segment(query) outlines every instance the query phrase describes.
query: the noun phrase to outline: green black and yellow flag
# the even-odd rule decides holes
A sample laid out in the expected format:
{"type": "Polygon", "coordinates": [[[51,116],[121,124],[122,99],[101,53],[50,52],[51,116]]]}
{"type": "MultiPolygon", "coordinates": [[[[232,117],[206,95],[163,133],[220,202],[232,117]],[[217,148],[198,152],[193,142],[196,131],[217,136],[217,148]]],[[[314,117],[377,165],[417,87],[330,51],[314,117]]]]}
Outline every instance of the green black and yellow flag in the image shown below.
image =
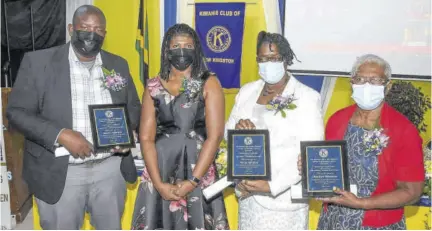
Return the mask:
{"type": "Polygon", "coordinates": [[[148,38],[148,29],[147,16],[144,5],[144,0],[140,1],[139,13],[139,17],[137,33],[136,45],[136,49],[139,54],[140,60],[139,59],[140,69],[140,79],[144,86],[146,86],[147,81],[149,77],[149,73],[148,72],[149,68],[148,45],[149,45],[148,38]]]}

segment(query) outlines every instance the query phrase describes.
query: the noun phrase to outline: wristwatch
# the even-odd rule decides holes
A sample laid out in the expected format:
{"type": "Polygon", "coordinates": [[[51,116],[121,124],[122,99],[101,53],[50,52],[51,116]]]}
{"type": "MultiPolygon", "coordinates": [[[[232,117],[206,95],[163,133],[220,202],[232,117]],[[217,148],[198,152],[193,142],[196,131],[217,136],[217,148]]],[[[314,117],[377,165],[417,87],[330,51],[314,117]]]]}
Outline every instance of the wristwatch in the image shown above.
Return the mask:
{"type": "Polygon", "coordinates": [[[200,182],[200,179],[193,176],[188,179],[188,180],[197,184],[197,186],[200,182]]]}

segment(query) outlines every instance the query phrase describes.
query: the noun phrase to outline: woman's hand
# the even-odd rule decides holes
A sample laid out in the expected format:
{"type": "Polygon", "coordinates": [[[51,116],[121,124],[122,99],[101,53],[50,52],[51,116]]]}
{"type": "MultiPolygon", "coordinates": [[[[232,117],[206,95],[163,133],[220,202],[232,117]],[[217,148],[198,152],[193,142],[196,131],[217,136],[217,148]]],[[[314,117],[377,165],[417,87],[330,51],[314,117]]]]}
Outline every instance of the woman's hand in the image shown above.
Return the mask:
{"type": "Polygon", "coordinates": [[[302,175],[302,162],[301,155],[298,156],[297,166],[299,173],[299,175],[302,175]]]}
{"type": "Polygon", "coordinates": [[[268,181],[260,180],[243,180],[238,186],[241,188],[239,189],[244,189],[244,191],[251,192],[256,192],[269,193],[270,191],[270,187],[268,183],[268,181]]]}
{"type": "Polygon", "coordinates": [[[250,193],[245,189],[244,188],[241,184],[237,184],[239,185],[236,185],[235,190],[235,195],[240,199],[242,199],[248,196],[250,193]]]}
{"type": "Polygon", "coordinates": [[[242,130],[251,130],[256,128],[256,126],[248,119],[242,120],[244,119],[240,119],[237,124],[236,123],[235,129],[242,130]]]}
{"type": "Polygon", "coordinates": [[[176,189],[177,191],[177,186],[172,184],[164,183],[159,184],[161,185],[155,186],[157,190],[164,200],[172,201],[176,201],[181,199],[181,197],[177,196],[175,193],[176,189]]]}
{"type": "Polygon", "coordinates": [[[192,182],[188,180],[183,180],[185,181],[181,181],[176,184],[177,187],[175,191],[174,192],[175,195],[179,197],[184,198],[191,192],[195,189],[197,185],[192,183],[192,182]]]}
{"type": "Polygon", "coordinates": [[[336,193],[340,195],[338,196],[337,196],[329,198],[317,198],[317,200],[327,203],[331,203],[341,205],[347,207],[358,209],[365,209],[364,202],[363,204],[364,199],[358,197],[352,193],[351,192],[342,190],[336,187],[334,189],[335,194],[336,193]]]}

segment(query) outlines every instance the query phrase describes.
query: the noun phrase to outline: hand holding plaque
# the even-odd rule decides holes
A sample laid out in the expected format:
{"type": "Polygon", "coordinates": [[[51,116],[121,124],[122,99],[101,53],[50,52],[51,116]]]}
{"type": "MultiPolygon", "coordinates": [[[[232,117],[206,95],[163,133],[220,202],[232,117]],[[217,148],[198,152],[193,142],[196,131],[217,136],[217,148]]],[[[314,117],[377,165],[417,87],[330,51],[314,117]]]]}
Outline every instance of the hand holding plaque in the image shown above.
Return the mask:
{"type": "Polygon", "coordinates": [[[235,129],[246,129],[244,130],[228,130],[227,153],[227,174],[210,186],[203,190],[204,197],[209,200],[226,188],[234,183],[238,183],[242,180],[271,180],[270,157],[270,149],[269,130],[255,130],[255,125],[249,120],[240,120],[235,129]]]}
{"type": "Polygon", "coordinates": [[[69,154],[73,156],[75,158],[79,158],[83,159],[87,157],[91,156],[92,153],[94,153],[92,144],[88,141],[86,139],[80,132],[74,131],[70,129],[63,129],[60,133],[58,137],[58,141],[59,145],[64,146],[61,148],[57,148],[55,152],[57,157],[58,153],[59,149],[63,149],[65,154],[69,155],[69,154]]]}
{"type": "Polygon", "coordinates": [[[270,161],[270,149],[269,130],[228,130],[227,167],[228,165],[227,176],[229,181],[250,179],[251,180],[271,180],[270,161]]]}
{"type": "Polygon", "coordinates": [[[256,126],[255,125],[251,120],[247,119],[240,119],[238,123],[236,124],[235,129],[238,130],[249,130],[256,129],[256,126]]]}
{"type": "Polygon", "coordinates": [[[346,191],[350,191],[349,177],[347,165],[347,156],[346,141],[308,141],[306,142],[301,142],[301,146],[302,156],[301,160],[302,186],[303,186],[302,191],[303,197],[331,197],[336,195],[333,189],[338,188],[346,191]]]}
{"type": "Polygon", "coordinates": [[[89,105],[90,118],[93,137],[93,144],[95,152],[108,151],[111,149],[122,149],[135,147],[135,141],[128,114],[126,104],[106,104],[104,105],[89,105]]]}

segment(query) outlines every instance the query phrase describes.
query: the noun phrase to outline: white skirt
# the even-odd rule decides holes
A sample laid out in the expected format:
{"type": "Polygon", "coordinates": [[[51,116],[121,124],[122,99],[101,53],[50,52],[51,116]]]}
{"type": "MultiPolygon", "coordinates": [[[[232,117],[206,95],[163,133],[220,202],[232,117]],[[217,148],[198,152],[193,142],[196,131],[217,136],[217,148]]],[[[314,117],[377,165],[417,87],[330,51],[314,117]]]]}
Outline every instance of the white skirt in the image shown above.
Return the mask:
{"type": "Polygon", "coordinates": [[[239,230],[308,230],[308,216],[309,212],[308,210],[308,206],[301,208],[297,210],[286,211],[276,210],[270,210],[262,206],[257,202],[253,196],[246,198],[239,201],[239,230]]]}

